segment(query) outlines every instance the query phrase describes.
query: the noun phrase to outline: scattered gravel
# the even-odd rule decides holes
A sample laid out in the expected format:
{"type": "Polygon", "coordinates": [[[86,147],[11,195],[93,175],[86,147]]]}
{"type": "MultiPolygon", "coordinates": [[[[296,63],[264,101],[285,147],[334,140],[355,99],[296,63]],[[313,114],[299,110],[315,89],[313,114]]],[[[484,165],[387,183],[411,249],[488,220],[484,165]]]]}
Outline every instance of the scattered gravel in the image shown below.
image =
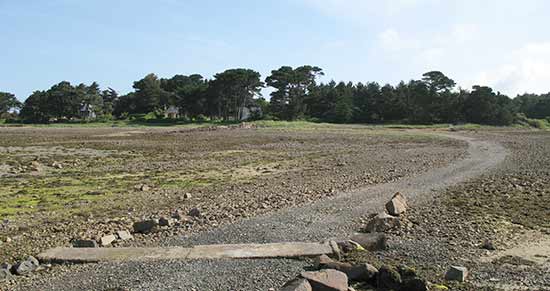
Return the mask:
{"type": "Polygon", "coordinates": [[[496,131],[469,135],[496,141],[505,146],[510,153],[499,166],[491,169],[477,178],[450,187],[443,191],[436,192],[431,201],[418,204],[407,212],[406,217],[409,223],[403,228],[393,233],[389,237],[390,250],[373,256],[348,258],[355,261],[382,261],[413,266],[419,270],[422,276],[433,282],[445,284],[451,286],[453,290],[481,290],[482,286],[492,290],[499,288],[506,290],[550,290],[550,258],[546,257],[546,263],[538,265],[522,257],[508,257],[492,262],[480,258],[497,255],[501,251],[515,247],[530,249],[530,244],[550,237],[550,145],[550,133],[538,131],[496,131]],[[467,266],[470,272],[467,284],[459,284],[445,281],[443,275],[451,265],[467,266]],[[486,247],[487,240],[497,249],[492,251],[486,247]]]}
{"type": "MultiPolygon", "coordinates": [[[[183,237],[169,237],[161,239],[157,244],[164,245],[181,245],[215,243],[264,242],[296,240],[300,241],[321,240],[334,237],[343,237],[360,228],[364,221],[359,218],[371,213],[383,210],[385,203],[398,191],[405,194],[413,207],[432,199],[431,191],[438,191],[473,178],[498,164],[506,157],[507,151],[496,143],[483,139],[469,138],[458,135],[454,137],[469,142],[468,157],[447,166],[431,170],[413,177],[344,193],[339,192],[331,197],[306,205],[287,208],[230,224],[223,225],[217,228],[183,237]]],[[[40,290],[102,290],[115,287],[122,287],[132,290],[265,290],[269,288],[277,288],[312,262],[300,260],[244,260],[242,261],[122,263],[96,264],[81,266],[66,266],[62,268],[53,268],[48,275],[35,277],[11,287],[15,290],[32,290],[40,285],[40,290]]]]}
{"type": "Polygon", "coordinates": [[[123,230],[131,231],[133,222],[170,216],[178,210],[185,215],[195,208],[201,215],[175,227],[164,227],[159,233],[135,236],[135,241],[117,242],[113,246],[153,246],[170,237],[187,235],[292,206],[305,205],[317,200],[334,196],[337,191],[346,191],[360,187],[395,181],[445,165],[463,156],[465,144],[451,139],[435,138],[427,134],[398,131],[378,131],[344,125],[340,129],[243,129],[206,131],[166,128],[137,130],[113,128],[0,128],[0,148],[18,150],[0,151],[0,164],[7,163],[12,168],[28,169],[29,165],[36,164],[40,171],[24,170],[1,180],[0,188],[0,242],[11,241],[1,246],[0,261],[14,261],[27,254],[36,254],[51,247],[70,246],[73,239],[91,239],[99,241],[101,237],[123,230]],[[105,154],[92,157],[80,153],[88,151],[105,154]],[[51,166],[57,163],[63,164],[62,170],[51,166]]]}

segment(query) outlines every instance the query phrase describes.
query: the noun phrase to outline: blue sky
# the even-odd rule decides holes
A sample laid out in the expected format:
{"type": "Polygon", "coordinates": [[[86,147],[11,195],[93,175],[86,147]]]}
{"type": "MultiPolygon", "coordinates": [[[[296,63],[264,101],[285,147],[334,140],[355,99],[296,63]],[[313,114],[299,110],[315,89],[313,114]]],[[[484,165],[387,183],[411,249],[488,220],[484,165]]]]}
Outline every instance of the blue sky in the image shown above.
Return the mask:
{"type": "Polygon", "coordinates": [[[227,68],[244,67],[258,70],[265,78],[271,70],[286,65],[312,64],[322,67],[326,74],[325,80],[375,81],[394,84],[400,80],[418,79],[427,70],[441,70],[465,88],[475,84],[489,85],[509,95],[526,92],[550,92],[550,21],[548,17],[550,1],[540,0],[513,1],[509,0],[265,0],[159,0],[155,1],[135,0],[0,0],[0,90],[15,93],[22,101],[34,90],[44,90],[63,80],[75,83],[98,81],[102,87],[112,87],[123,94],[130,91],[133,82],[152,72],[162,77],[195,73],[208,77],[227,68]]]}

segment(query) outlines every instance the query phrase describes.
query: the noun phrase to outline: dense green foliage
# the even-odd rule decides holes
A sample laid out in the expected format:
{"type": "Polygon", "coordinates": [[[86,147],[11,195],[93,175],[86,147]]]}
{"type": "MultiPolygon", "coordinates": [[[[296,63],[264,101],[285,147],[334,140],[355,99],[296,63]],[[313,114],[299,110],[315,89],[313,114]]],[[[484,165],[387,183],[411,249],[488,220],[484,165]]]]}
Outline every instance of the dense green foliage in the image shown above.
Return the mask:
{"type": "Polygon", "coordinates": [[[81,117],[81,109],[84,104],[91,106],[97,115],[111,114],[112,105],[116,98],[116,92],[111,89],[101,92],[98,84],[94,82],[90,85],[81,84],[74,86],[68,82],[64,81],[53,86],[49,89],[45,91],[35,91],[26,100],[21,110],[20,115],[24,120],[31,122],[40,122],[44,123],[54,120],[61,121],[81,117]]]}
{"type": "Polygon", "coordinates": [[[168,116],[186,120],[204,121],[209,120],[239,120],[244,118],[290,120],[305,119],[337,123],[394,123],[425,124],[448,123],[473,123],[493,125],[509,125],[515,122],[534,125],[534,119],[550,119],[550,93],[541,95],[527,94],[512,99],[484,86],[474,86],[471,91],[457,88],[455,81],[438,71],[427,72],[418,80],[403,81],[396,85],[381,85],[375,82],[362,83],[340,82],[318,83],[316,79],[324,74],[321,68],[307,65],[295,68],[284,66],[274,71],[262,83],[260,73],[249,69],[230,69],[215,75],[211,81],[198,74],[187,75],[176,75],[169,79],[159,78],[153,73],[133,83],[134,91],[122,96],[112,89],[100,91],[99,85],[95,82],[88,86],[84,84],[74,86],[67,82],[62,82],[45,91],[36,91],[21,105],[11,93],[0,93],[0,115],[21,107],[20,117],[27,122],[47,122],[69,120],[82,118],[82,108],[93,108],[93,116],[99,118],[138,116],[162,119],[168,116]],[[273,88],[269,101],[261,97],[260,91],[266,85],[273,88]],[[177,111],[169,116],[168,110],[177,111]]]}
{"type": "Polygon", "coordinates": [[[288,66],[284,66],[277,70],[273,70],[271,76],[267,77],[266,84],[276,89],[271,95],[271,102],[272,111],[278,118],[288,120],[293,120],[305,117],[307,107],[307,99],[311,91],[315,89],[315,80],[318,75],[323,75],[322,71],[319,67],[304,66],[294,69],[288,66]]]}
{"type": "Polygon", "coordinates": [[[144,79],[134,82],[135,91],[120,98],[115,109],[115,115],[120,116],[128,114],[155,112],[160,114],[170,106],[178,108],[182,116],[203,120],[205,115],[213,119],[218,118],[226,120],[232,119],[237,120],[241,118],[244,108],[255,105],[255,96],[259,96],[260,91],[263,86],[258,72],[247,69],[232,69],[215,75],[213,80],[205,80],[201,75],[195,74],[189,76],[177,75],[169,79],[160,79],[154,74],[147,75],[144,79]]]}
{"type": "Polygon", "coordinates": [[[16,98],[17,97],[13,94],[5,92],[0,92],[0,118],[7,117],[11,114],[13,110],[15,110],[19,109],[22,105],[16,98]]]}

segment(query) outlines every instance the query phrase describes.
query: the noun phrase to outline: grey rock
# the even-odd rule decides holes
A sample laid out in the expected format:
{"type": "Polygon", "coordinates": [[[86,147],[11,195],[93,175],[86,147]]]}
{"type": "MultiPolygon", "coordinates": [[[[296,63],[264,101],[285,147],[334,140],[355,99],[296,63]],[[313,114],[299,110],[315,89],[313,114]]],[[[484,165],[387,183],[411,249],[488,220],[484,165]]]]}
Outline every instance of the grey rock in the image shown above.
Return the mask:
{"type": "Polygon", "coordinates": [[[85,240],[77,239],[79,240],[74,240],[72,243],[73,247],[78,248],[95,248],[99,246],[95,240],[85,240]]]}
{"type": "Polygon", "coordinates": [[[37,259],[31,256],[29,256],[26,260],[22,261],[19,262],[12,267],[12,270],[15,274],[20,275],[24,275],[32,272],[38,269],[39,265],[39,263],[37,259]]]}
{"type": "Polygon", "coordinates": [[[397,200],[407,208],[408,208],[408,205],[407,200],[404,195],[403,195],[399,192],[397,192],[392,198],[392,199],[396,199],[397,200]]]}
{"type": "Polygon", "coordinates": [[[128,231],[122,230],[121,231],[117,231],[116,234],[120,240],[124,241],[133,239],[133,237],[128,231]]]}
{"type": "Polygon", "coordinates": [[[369,263],[365,263],[363,264],[355,265],[345,273],[347,274],[349,279],[355,281],[365,282],[369,282],[375,279],[378,273],[378,269],[372,265],[368,264],[369,263]]]}
{"type": "Polygon", "coordinates": [[[335,261],[330,258],[326,255],[322,255],[316,258],[315,263],[316,268],[321,269],[331,269],[335,270],[340,271],[346,274],[349,280],[367,282],[374,278],[379,271],[373,266],[369,264],[365,264],[353,265],[352,264],[335,261]]]}
{"type": "Polygon", "coordinates": [[[468,270],[466,267],[458,266],[451,266],[448,270],[445,276],[445,279],[451,281],[457,281],[462,282],[466,281],[466,279],[468,275],[468,270]]]}
{"type": "Polygon", "coordinates": [[[160,218],[159,219],[159,226],[172,226],[174,223],[172,219],[170,218],[162,217],[160,218]]]}
{"type": "Polygon", "coordinates": [[[388,214],[384,212],[378,214],[370,220],[365,229],[366,231],[371,233],[376,232],[385,232],[391,230],[400,226],[400,222],[399,218],[388,214]]]}
{"type": "Polygon", "coordinates": [[[403,282],[399,290],[402,291],[428,291],[429,289],[426,280],[419,278],[411,278],[413,279],[408,279],[403,282]]]}
{"type": "Polygon", "coordinates": [[[302,272],[300,277],[307,279],[311,285],[312,289],[316,291],[347,291],[349,286],[348,285],[348,278],[346,274],[340,271],[329,269],[316,272],[302,272]]]}
{"type": "Polygon", "coordinates": [[[112,244],[112,242],[116,241],[116,236],[114,235],[108,235],[101,237],[100,242],[101,246],[108,246],[112,244]]]}
{"type": "Polygon", "coordinates": [[[483,249],[492,251],[496,250],[496,248],[494,244],[491,240],[485,240],[481,246],[482,249],[483,247],[483,249]]]}
{"type": "Polygon", "coordinates": [[[141,221],[133,223],[133,228],[134,232],[139,233],[147,234],[153,232],[157,229],[158,223],[156,220],[150,219],[148,220],[141,221]]]}
{"type": "Polygon", "coordinates": [[[4,264],[3,262],[0,266],[0,269],[4,269],[9,270],[12,268],[12,265],[6,262],[4,264]]]}
{"type": "Polygon", "coordinates": [[[59,169],[62,169],[63,167],[64,166],[60,163],[56,161],[54,161],[51,165],[51,167],[59,169]]]}
{"type": "Polygon", "coordinates": [[[5,281],[11,280],[13,276],[12,275],[9,269],[0,268],[0,282],[5,281]]]}
{"type": "Polygon", "coordinates": [[[171,216],[174,219],[180,220],[185,216],[182,212],[182,211],[178,209],[179,210],[174,211],[171,216]]]}
{"type": "Polygon", "coordinates": [[[399,290],[402,280],[400,275],[397,271],[390,267],[386,266],[382,266],[379,270],[377,277],[377,285],[378,289],[389,290],[399,290]]]}
{"type": "Polygon", "coordinates": [[[399,199],[395,198],[393,198],[385,205],[387,212],[391,215],[397,216],[401,215],[406,212],[407,208],[405,204],[399,199]]]}
{"type": "Polygon", "coordinates": [[[388,247],[387,240],[388,242],[387,236],[383,233],[357,233],[350,237],[350,240],[357,243],[367,250],[372,251],[377,251],[386,250],[388,247]]]}
{"type": "Polygon", "coordinates": [[[316,257],[314,261],[314,265],[316,269],[321,269],[325,267],[326,265],[331,263],[335,261],[328,256],[324,254],[323,255],[316,257]]]}
{"type": "Polygon", "coordinates": [[[281,291],[311,291],[313,290],[311,285],[308,280],[302,278],[298,278],[293,280],[286,283],[280,290],[281,291]]]}
{"type": "Polygon", "coordinates": [[[197,208],[192,208],[188,213],[189,216],[194,217],[200,217],[201,215],[201,211],[197,208]]]}

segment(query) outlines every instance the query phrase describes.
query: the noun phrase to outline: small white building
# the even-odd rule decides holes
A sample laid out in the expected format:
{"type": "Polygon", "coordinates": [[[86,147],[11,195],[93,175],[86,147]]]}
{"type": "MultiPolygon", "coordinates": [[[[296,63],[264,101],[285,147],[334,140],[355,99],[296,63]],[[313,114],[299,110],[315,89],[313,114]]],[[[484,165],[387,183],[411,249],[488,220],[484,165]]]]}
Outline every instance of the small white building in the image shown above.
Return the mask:
{"type": "Polygon", "coordinates": [[[164,115],[165,118],[175,119],[179,118],[180,114],[179,112],[179,108],[173,105],[171,105],[165,110],[164,115]]]}
{"type": "Polygon", "coordinates": [[[240,119],[241,121],[245,121],[250,119],[254,116],[260,116],[262,115],[261,108],[257,106],[251,106],[247,107],[243,107],[241,110],[240,119]]]}
{"type": "Polygon", "coordinates": [[[93,105],[86,103],[82,103],[80,107],[80,117],[83,119],[88,120],[95,119],[97,116],[93,108],[93,105]]]}

